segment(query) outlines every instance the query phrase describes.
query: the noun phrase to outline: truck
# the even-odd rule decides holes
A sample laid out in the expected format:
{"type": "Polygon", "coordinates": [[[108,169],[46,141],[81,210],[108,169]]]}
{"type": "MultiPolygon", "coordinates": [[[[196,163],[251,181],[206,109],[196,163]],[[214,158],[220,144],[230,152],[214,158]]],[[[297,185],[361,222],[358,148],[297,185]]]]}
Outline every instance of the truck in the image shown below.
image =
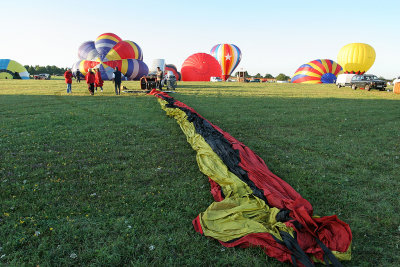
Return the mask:
{"type": "Polygon", "coordinates": [[[34,79],[37,80],[50,80],[50,74],[43,73],[41,74],[34,75],[34,79]]]}
{"type": "Polygon", "coordinates": [[[350,86],[351,80],[356,74],[339,74],[337,78],[336,83],[337,87],[339,88],[347,86],[350,86]]]}
{"type": "Polygon", "coordinates": [[[387,85],[385,80],[380,79],[376,76],[372,74],[364,74],[360,75],[355,75],[351,80],[350,85],[354,91],[358,88],[364,88],[367,92],[371,89],[377,89],[381,91],[384,91],[387,85]]]}

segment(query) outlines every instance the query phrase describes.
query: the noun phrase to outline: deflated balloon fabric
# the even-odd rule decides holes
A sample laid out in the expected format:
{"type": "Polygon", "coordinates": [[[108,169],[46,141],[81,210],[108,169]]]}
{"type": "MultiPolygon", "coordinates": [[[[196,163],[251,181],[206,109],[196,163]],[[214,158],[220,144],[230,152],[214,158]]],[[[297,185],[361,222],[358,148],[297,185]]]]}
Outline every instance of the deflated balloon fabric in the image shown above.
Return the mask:
{"type": "Polygon", "coordinates": [[[341,266],[338,260],[351,260],[351,243],[352,235],[349,226],[335,216],[318,217],[313,215],[312,205],[284,181],[275,175],[268,169],[263,160],[247,147],[225,132],[202,117],[193,109],[169,96],[165,93],[154,90],[150,93],[159,98],[159,102],[168,115],[175,118],[187,138],[188,142],[196,152],[196,158],[200,171],[209,177],[211,186],[211,191],[216,202],[213,203],[193,221],[194,229],[202,234],[215,238],[223,245],[227,247],[239,246],[243,247],[252,246],[261,246],[267,255],[276,259],[306,266],[313,266],[313,262],[320,262],[331,263],[336,266],[341,266]]]}

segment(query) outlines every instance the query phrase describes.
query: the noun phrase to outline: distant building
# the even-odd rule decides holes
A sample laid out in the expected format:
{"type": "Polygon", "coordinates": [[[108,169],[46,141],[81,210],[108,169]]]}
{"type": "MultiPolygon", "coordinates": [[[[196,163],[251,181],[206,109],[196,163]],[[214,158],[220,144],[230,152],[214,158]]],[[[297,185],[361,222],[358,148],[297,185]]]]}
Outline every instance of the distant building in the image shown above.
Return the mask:
{"type": "Polygon", "coordinates": [[[248,72],[242,69],[241,70],[237,72],[237,78],[238,82],[246,82],[246,74],[248,72]]]}

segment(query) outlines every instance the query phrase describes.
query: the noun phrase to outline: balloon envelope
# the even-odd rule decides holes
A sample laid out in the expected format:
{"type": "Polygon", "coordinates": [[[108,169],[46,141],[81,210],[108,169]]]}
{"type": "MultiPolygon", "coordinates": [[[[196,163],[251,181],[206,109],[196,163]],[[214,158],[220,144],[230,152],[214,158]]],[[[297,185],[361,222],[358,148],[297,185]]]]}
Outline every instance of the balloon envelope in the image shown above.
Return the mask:
{"type": "Polygon", "coordinates": [[[222,77],[224,80],[228,79],[231,74],[240,62],[241,60],[241,52],[239,48],[235,45],[233,44],[219,44],[214,46],[211,50],[210,54],[217,59],[221,67],[222,73],[222,77]]]}
{"type": "Polygon", "coordinates": [[[116,35],[112,33],[104,33],[97,37],[94,43],[97,51],[100,56],[100,59],[103,60],[111,49],[119,42],[123,40],[122,39],[116,35]]]}
{"type": "Polygon", "coordinates": [[[25,80],[30,79],[29,74],[25,67],[19,63],[13,60],[7,59],[0,59],[0,78],[5,79],[13,79],[17,77],[15,76],[19,76],[20,78],[25,80]]]}
{"type": "Polygon", "coordinates": [[[204,53],[197,53],[188,57],[184,62],[181,69],[182,81],[210,81],[210,77],[221,77],[222,73],[221,71],[221,67],[218,61],[212,56],[208,54],[204,53]]]}
{"type": "Polygon", "coordinates": [[[115,67],[117,67],[127,79],[132,80],[140,79],[144,75],[148,75],[148,66],[142,61],[143,57],[143,53],[141,48],[135,42],[127,40],[123,41],[120,37],[112,33],[106,33],[101,35],[94,41],[87,41],[80,46],[78,50],[78,55],[81,60],[77,62],[73,65],[73,74],[79,69],[83,76],[87,74],[89,68],[95,68],[99,69],[103,80],[111,80],[115,67]]]}
{"type": "Polygon", "coordinates": [[[174,74],[176,78],[176,80],[181,80],[181,73],[179,72],[178,71],[175,65],[171,64],[166,64],[165,67],[165,73],[166,75],[167,71],[172,71],[174,74]]]}
{"type": "Polygon", "coordinates": [[[96,49],[94,41],[86,41],[88,42],[84,42],[78,49],[78,55],[79,59],[84,60],[95,60],[100,57],[96,49]]]}
{"type": "Polygon", "coordinates": [[[82,74],[82,75],[86,75],[89,69],[99,69],[103,80],[112,80],[114,71],[116,66],[128,80],[138,80],[143,76],[148,74],[148,67],[143,61],[135,59],[123,59],[121,60],[109,61],[103,62],[83,60],[78,62],[74,64],[72,70],[74,74],[78,68],[82,74]]]}
{"type": "Polygon", "coordinates": [[[105,57],[108,60],[117,60],[130,58],[133,59],[143,60],[143,54],[141,49],[135,42],[127,40],[119,42],[116,45],[112,47],[105,57]]]}
{"type": "Polygon", "coordinates": [[[370,69],[374,63],[376,55],[375,51],[373,47],[367,44],[361,43],[351,43],[341,48],[338,54],[338,63],[342,66],[345,73],[349,73],[362,74],[370,69]]]}
{"type": "Polygon", "coordinates": [[[292,79],[292,83],[314,83],[312,84],[321,83],[335,83],[338,75],[342,73],[342,67],[338,64],[332,60],[326,59],[317,59],[301,66],[297,70],[294,75],[292,79]]]}

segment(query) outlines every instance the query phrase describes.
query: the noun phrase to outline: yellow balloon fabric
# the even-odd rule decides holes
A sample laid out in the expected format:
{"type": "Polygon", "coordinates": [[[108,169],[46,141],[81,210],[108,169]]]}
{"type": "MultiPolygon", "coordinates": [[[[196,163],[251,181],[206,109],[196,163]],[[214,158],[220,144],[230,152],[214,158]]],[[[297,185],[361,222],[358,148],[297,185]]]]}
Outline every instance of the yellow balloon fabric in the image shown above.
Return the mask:
{"type": "MultiPolygon", "coordinates": [[[[274,239],[283,241],[283,235],[289,235],[295,239],[295,229],[287,225],[283,222],[277,221],[277,215],[281,210],[278,208],[270,206],[263,200],[256,196],[248,184],[243,181],[228,169],[227,165],[223,161],[207,142],[202,135],[198,133],[194,124],[183,110],[169,106],[169,102],[159,97],[158,101],[168,116],[172,117],[176,120],[186,137],[188,142],[196,152],[196,158],[200,171],[220,186],[222,192],[224,196],[222,200],[213,202],[204,212],[200,213],[198,217],[202,232],[206,236],[214,238],[222,242],[229,242],[252,234],[265,233],[272,235],[274,239]]],[[[345,252],[331,251],[337,259],[344,260],[351,260],[351,251],[349,247],[345,252]]],[[[316,262],[324,262],[313,255],[309,256],[316,262]]],[[[313,253],[305,251],[307,253],[313,253]]]]}
{"type": "Polygon", "coordinates": [[[17,74],[18,74],[20,79],[26,80],[29,79],[29,74],[27,70],[24,66],[17,62],[13,60],[7,59],[0,59],[0,79],[15,79],[17,74]]]}
{"type": "Polygon", "coordinates": [[[366,72],[371,68],[374,63],[376,56],[375,51],[373,47],[367,44],[361,43],[351,43],[341,48],[338,54],[337,62],[342,66],[345,73],[349,73],[362,74],[366,72]]]}
{"type": "Polygon", "coordinates": [[[279,231],[285,231],[293,236],[293,229],[280,222],[276,222],[276,216],[280,209],[270,207],[263,201],[252,194],[252,189],[231,172],[200,134],[197,133],[193,124],[187,120],[187,116],[182,110],[166,107],[167,102],[163,100],[159,99],[162,109],[166,111],[167,115],[175,118],[187,138],[188,142],[197,153],[196,158],[200,171],[220,185],[225,197],[222,201],[213,203],[208,207],[206,211],[200,214],[200,221],[205,236],[209,236],[225,242],[253,233],[269,233],[282,241],[279,231]]]}

